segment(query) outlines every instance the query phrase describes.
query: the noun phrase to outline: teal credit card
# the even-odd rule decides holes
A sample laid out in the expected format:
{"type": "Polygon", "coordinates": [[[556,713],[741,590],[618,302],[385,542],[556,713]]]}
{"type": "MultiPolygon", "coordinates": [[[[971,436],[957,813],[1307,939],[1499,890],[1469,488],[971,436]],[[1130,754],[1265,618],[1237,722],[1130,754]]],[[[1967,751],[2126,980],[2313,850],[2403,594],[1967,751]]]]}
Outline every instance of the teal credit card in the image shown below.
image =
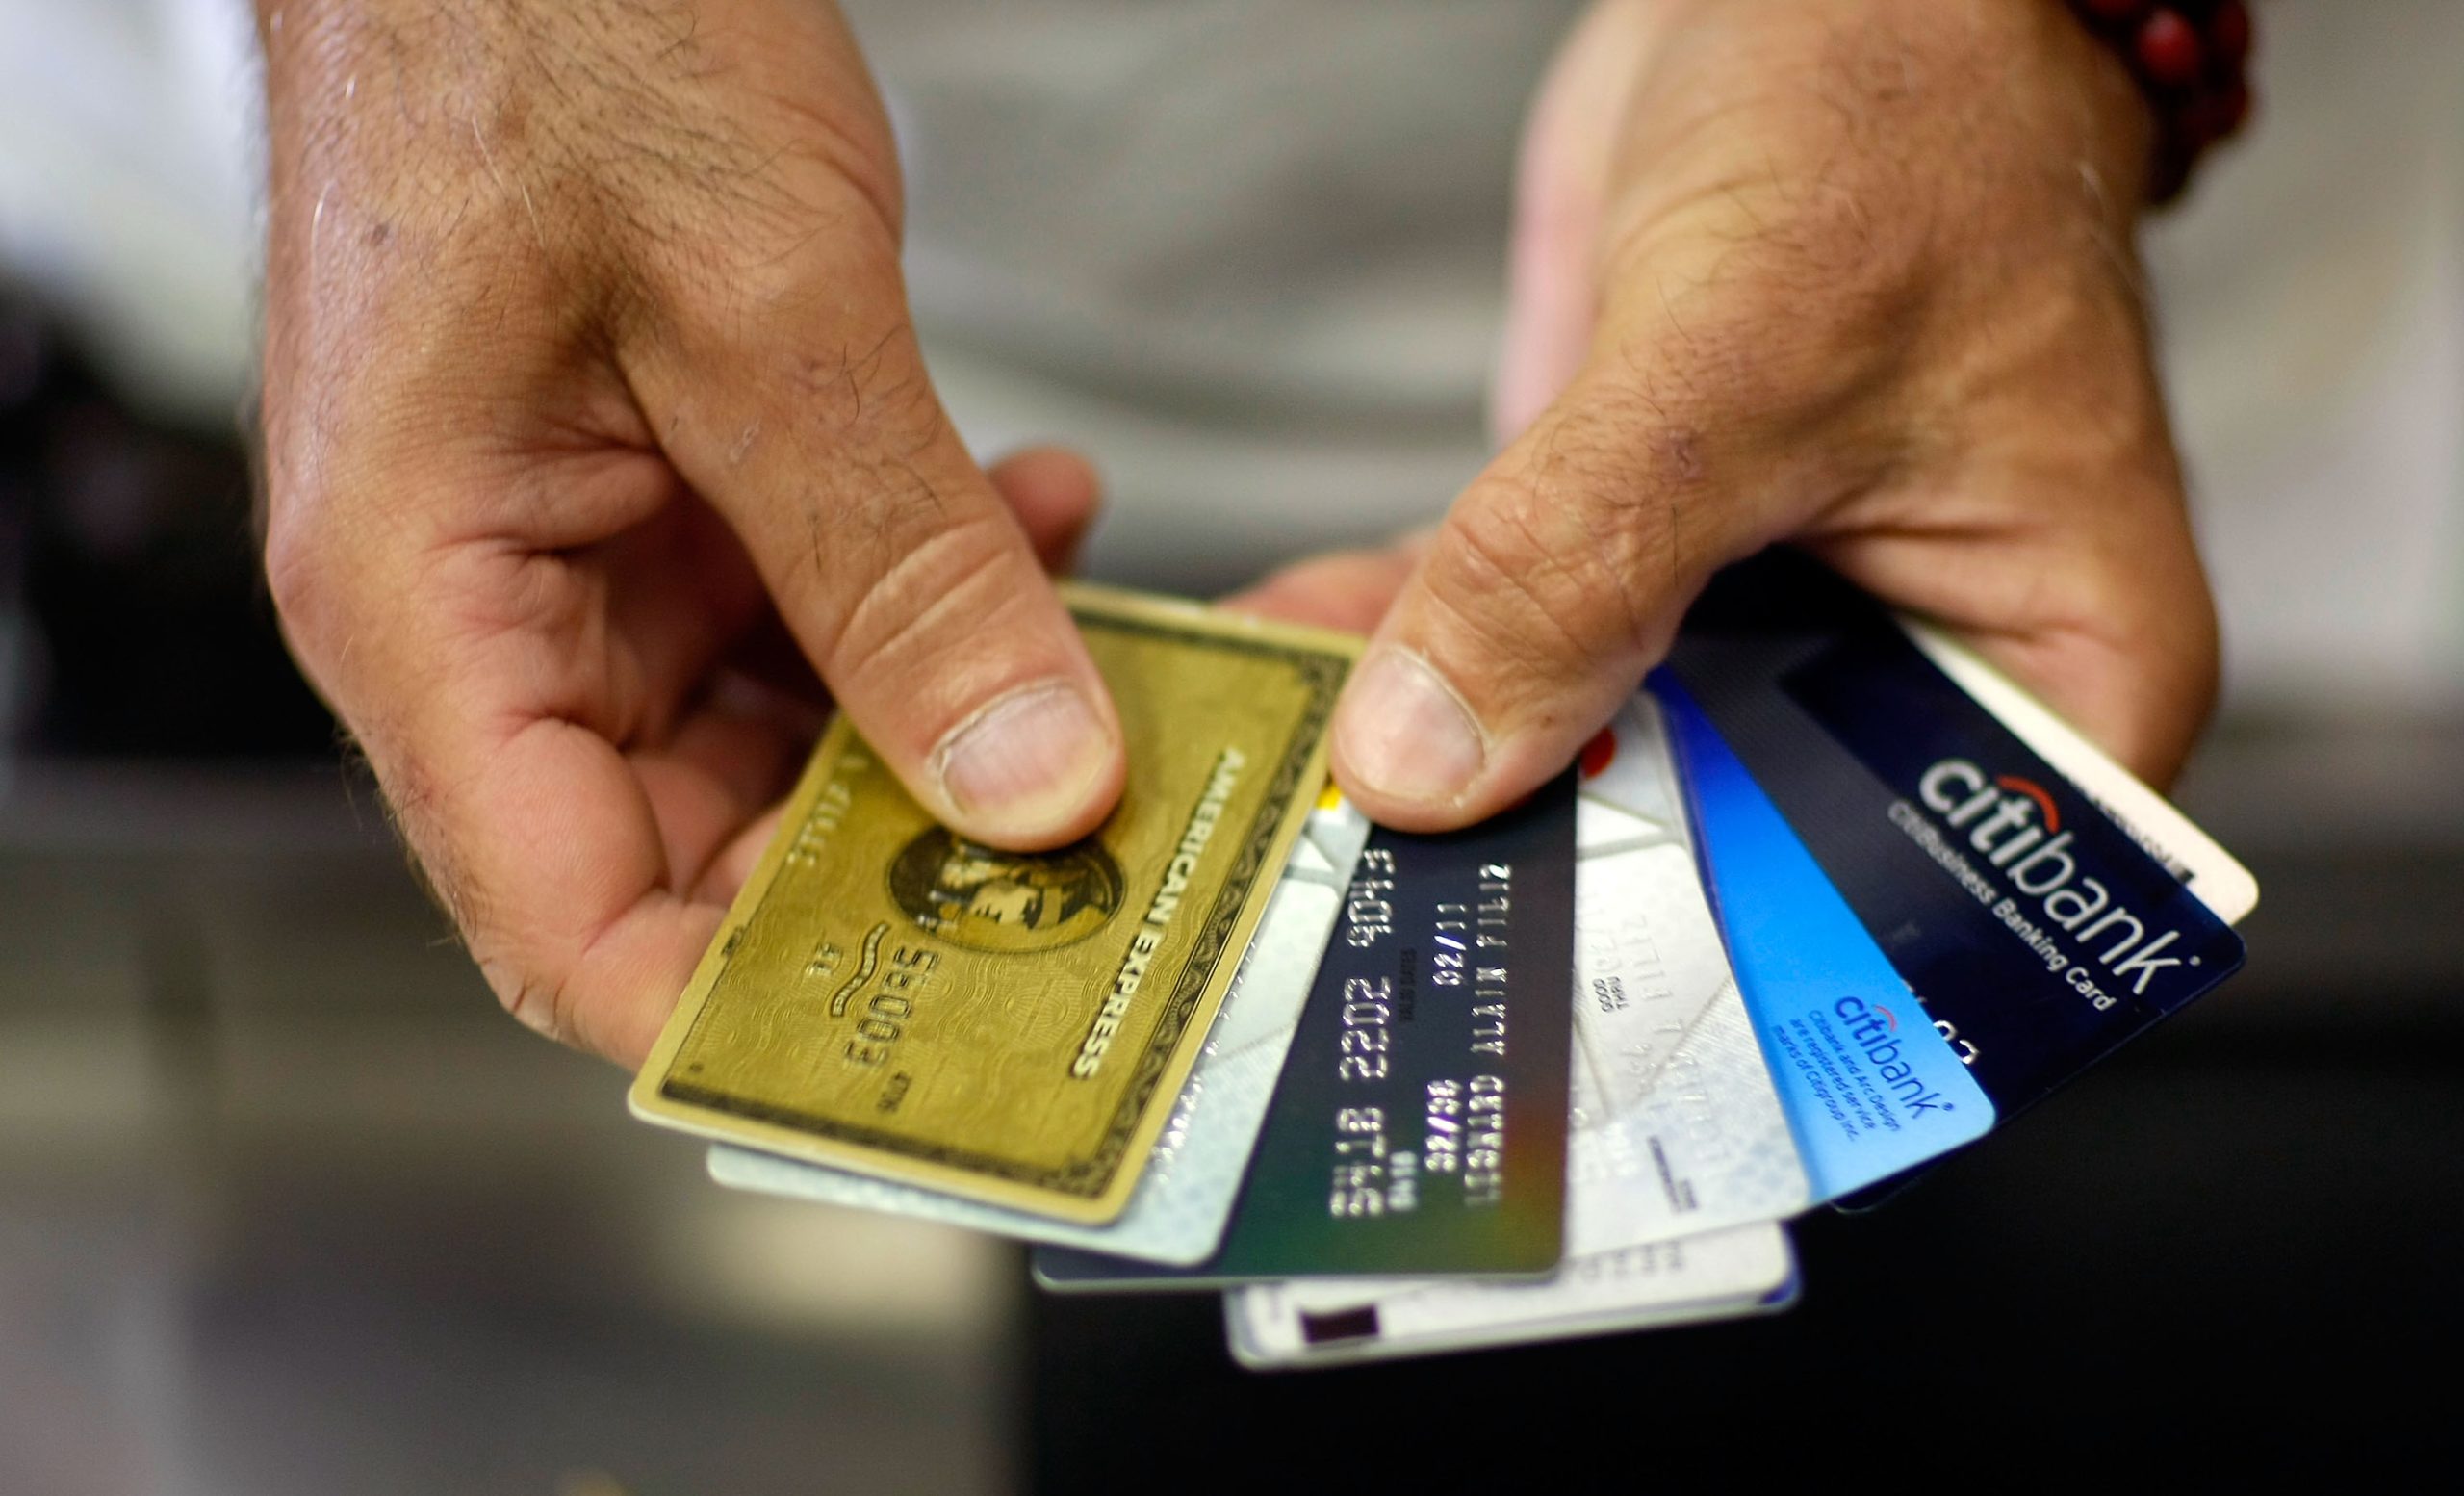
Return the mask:
{"type": "Polygon", "coordinates": [[[1209,1262],[1182,1270],[1054,1247],[1035,1253],[1038,1279],[1055,1290],[1176,1289],[1316,1276],[1546,1275],[1560,1262],[1565,1214],[1574,940],[1576,789],[1568,775],[1516,809],[1470,830],[1434,837],[1373,832],[1309,997],[1223,1246],[1209,1262]]]}

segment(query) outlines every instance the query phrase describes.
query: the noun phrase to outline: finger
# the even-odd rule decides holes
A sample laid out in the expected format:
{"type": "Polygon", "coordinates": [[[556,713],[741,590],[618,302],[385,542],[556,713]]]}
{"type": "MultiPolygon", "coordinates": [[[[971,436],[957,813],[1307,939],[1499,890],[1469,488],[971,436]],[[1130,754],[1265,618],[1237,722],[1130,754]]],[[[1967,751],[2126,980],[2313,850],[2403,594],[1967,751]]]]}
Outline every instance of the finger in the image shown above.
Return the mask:
{"type": "MultiPolygon", "coordinates": [[[[1058,448],[1034,448],[995,465],[987,475],[1016,515],[1040,561],[1049,575],[1066,575],[1099,506],[1100,487],[1091,465],[1073,452],[1058,448]]],[[[732,670],[810,709],[805,719],[816,728],[826,720],[828,694],[794,635],[774,616],[759,620],[736,638],[728,658],[732,670]]]]}
{"type": "Polygon", "coordinates": [[[1507,315],[1491,398],[1492,432],[1501,447],[1522,433],[1572,380],[1585,360],[1597,313],[1597,248],[1617,137],[1623,125],[1627,96],[1669,8],[1647,0],[1610,0],[1590,10],[1562,45],[1536,96],[1521,145],[1509,248],[1507,315]]]}
{"type": "Polygon", "coordinates": [[[717,844],[732,796],[661,764],[646,779],[616,746],[581,726],[552,716],[513,723],[486,709],[449,701],[430,709],[404,738],[367,744],[400,830],[502,1005],[524,1023],[552,1038],[635,1069],[646,1055],[724,914],[724,904],[693,900],[670,882],[669,842],[683,856],[710,856],[696,843],[717,844]],[[668,826],[654,808],[653,789],[668,803],[668,826]]]}
{"type": "Polygon", "coordinates": [[[723,904],[731,903],[751,876],[775,835],[785,811],[783,805],[775,806],[745,826],[717,851],[695,895],[723,904]]]}
{"type": "Polygon", "coordinates": [[[2106,628],[2023,634],[1996,631],[1965,634],[1978,651],[2143,782],[2161,790],[2169,787],[2184,767],[2214,709],[2219,684],[2219,644],[2214,612],[2202,591],[2192,609],[2132,608],[2110,623],[2135,630],[2127,640],[2106,628]]]}
{"type": "MultiPolygon", "coordinates": [[[[658,826],[667,872],[665,884],[673,890],[706,891],[710,868],[726,842],[787,793],[811,740],[767,708],[761,687],[732,682],[706,706],[684,720],[666,742],[628,754],[658,826]]],[[[723,902],[735,892],[732,886],[717,895],[723,902]]]]}
{"type": "Polygon", "coordinates": [[[2215,607],[2188,521],[2178,474],[2160,449],[2083,472],[2067,466],[1994,458],[1966,464],[1953,482],[1879,492],[1863,499],[1806,544],[1810,553],[1866,590],[1947,627],[2141,778],[2161,789],[2179,772],[2213,707],[2219,684],[2219,636],[2215,607]]]}
{"type": "MultiPolygon", "coordinates": [[[[458,638],[425,652],[455,664],[412,681],[400,714],[372,714],[363,739],[403,833],[502,1004],[521,1020],[551,1037],[633,1067],[646,1055],[734,890],[717,873],[749,825],[785,790],[811,737],[794,703],[746,684],[726,684],[659,740],[628,749],[535,695],[571,651],[570,641],[526,632],[458,638]]],[[[405,632],[438,637],[433,620],[407,625],[405,632]]],[[[584,582],[556,577],[537,585],[579,589],[584,582]]],[[[511,563],[541,578],[536,564],[511,563]]]]}
{"type": "Polygon", "coordinates": [[[1374,820],[1405,830],[1439,830],[1473,822],[1510,805],[1564,766],[1663,653],[1682,609],[1717,567],[1751,553],[1779,531],[1775,513],[1750,499],[1760,483],[1743,462],[1685,426],[1659,426],[1636,414],[1653,408],[1614,376],[1587,373],[1463,494],[1386,616],[1338,707],[1331,751],[1339,781],[1374,820]]]}
{"type": "Polygon", "coordinates": [[[1386,548],[1339,553],[1311,558],[1284,568],[1218,605],[1228,610],[1361,634],[1372,632],[1409,580],[1433,532],[1423,531],[1386,548]]]}
{"type": "Polygon", "coordinates": [[[986,475],[1019,522],[1045,571],[1060,577],[1074,569],[1078,553],[1100,506],[1100,480],[1092,466],[1080,454],[1062,447],[1038,447],[1019,451],[996,463],[986,475]]]}
{"type": "MultiPolygon", "coordinates": [[[[894,262],[862,260],[834,238],[814,263],[786,266],[784,288],[743,316],[678,329],[634,377],[669,456],[741,535],[791,632],[866,740],[936,817],[989,844],[1025,849],[1063,843],[1092,831],[1116,800],[1125,769],[1119,728],[1110,698],[1016,515],[968,456],[931,390],[897,286],[894,262]]],[[[1041,457],[1018,476],[1039,519],[1063,532],[1091,487],[1041,457]]]]}
{"type": "MultiPolygon", "coordinates": [[[[409,777],[429,786],[403,818],[433,834],[414,834],[442,894],[468,932],[483,970],[511,1013],[550,1036],[635,1068],[647,1053],[724,908],[757,861],[814,725],[798,702],[733,678],[657,744],[623,755],[631,775],[610,774],[602,744],[534,728],[487,755],[499,772],[529,785],[523,761],[533,757],[555,762],[564,792],[551,800],[511,793],[472,775],[446,791],[434,767],[409,777]],[[562,860],[537,858],[528,850],[546,843],[578,854],[562,860]],[[556,806],[553,832],[541,824],[540,806],[556,806]]],[[[1093,510],[1092,471],[1069,454],[1038,451],[994,470],[996,478],[1040,550],[1060,560],[1075,545],[1093,510]]],[[[462,735],[448,733],[440,757],[451,761],[462,735]]]]}

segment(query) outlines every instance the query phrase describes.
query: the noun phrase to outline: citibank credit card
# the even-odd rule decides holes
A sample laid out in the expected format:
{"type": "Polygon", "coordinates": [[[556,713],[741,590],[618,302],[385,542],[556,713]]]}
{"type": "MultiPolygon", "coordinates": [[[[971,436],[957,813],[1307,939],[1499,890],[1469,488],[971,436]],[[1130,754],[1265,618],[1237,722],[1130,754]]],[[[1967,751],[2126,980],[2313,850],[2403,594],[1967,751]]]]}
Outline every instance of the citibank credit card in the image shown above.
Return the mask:
{"type": "Polygon", "coordinates": [[[1543,1275],[1562,1258],[1569,1123],[1577,810],[1572,774],[1515,809],[1469,830],[1434,837],[1373,832],[1295,1037],[1227,1235],[1213,1260],[1183,1270],[1066,1249],[1040,1249],[1035,1273],[1046,1286],[1064,1290],[1176,1289],[1304,1276],[1543,1275]]]}
{"type": "Polygon", "coordinates": [[[1836,1199],[1902,1175],[1976,1138],[2232,973],[2245,951],[2231,926],[2257,899],[2249,874],[2157,796],[1958,646],[1901,623],[1810,560],[1775,552],[1721,576],[1695,607],[1668,664],[1651,679],[1681,764],[1702,868],[1739,986],[1817,1199],[1836,1199]]]}

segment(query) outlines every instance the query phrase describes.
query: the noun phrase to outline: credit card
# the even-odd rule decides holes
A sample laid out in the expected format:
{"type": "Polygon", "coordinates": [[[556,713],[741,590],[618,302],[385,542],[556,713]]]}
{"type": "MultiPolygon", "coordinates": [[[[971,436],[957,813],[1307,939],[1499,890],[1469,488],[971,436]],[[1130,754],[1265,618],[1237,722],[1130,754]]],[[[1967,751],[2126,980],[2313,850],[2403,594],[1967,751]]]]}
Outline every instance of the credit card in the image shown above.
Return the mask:
{"type": "Polygon", "coordinates": [[[1862,595],[1803,557],[1777,552],[1722,575],[1696,606],[1666,668],[1654,677],[1682,765],[1704,869],[1747,1004],[1819,1199],[1846,1196],[1931,1161],[2037,1100],[2138,1032],[2209,990],[2241,965],[2243,944],[2229,925],[2256,900],[2248,874],[2157,797],[2006,684],[1978,699],[1990,671],[1935,635],[1921,642],[1862,595]]]}
{"type": "Polygon", "coordinates": [[[1317,1280],[1239,1287],[1226,1294],[1227,1340],[1235,1359],[1253,1370],[1303,1369],[1640,1330],[1778,1311],[1795,1302],[1798,1285],[1793,1256],[1783,1227],[1768,1223],[1573,1259],[1551,1280],[1530,1284],[1453,1279],[1389,1285],[1374,1298],[1346,1301],[1331,1292],[1350,1285],[1317,1280]]]}
{"type": "Polygon", "coordinates": [[[1581,845],[1577,879],[1574,1104],[1569,1176],[1568,1255],[1594,1253],[1792,1216],[1810,1204],[1810,1186],[1703,890],[1681,812],[1681,796],[1656,704],[1640,696],[1583,755],[1581,845]]]}
{"type": "Polygon", "coordinates": [[[1111,1224],[1091,1225],[1047,1218],[728,1145],[712,1146],[708,1173],[723,1185],[837,1205],[884,1210],[1022,1240],[1070,1246],[1145,1261],[1194,1265],[1211,1255],[1220,1243],[1275,1083],[1370,827],[1363,815],[1329,788],[1311,815],[1222,1007],[1124,1212],[1111,1224]]]}
{"type": "Polygon", "coordinates": [[[1094,836],[1056,852],[1025,857],[973,844],[936,824],[840,718],[826,733],[762,861],[739,896],[629,1094],[635,1114],[664,1125],[1013,1208],[1091,1223],[1117,1217],[1138,1181],[1324,779],[1324,727],[1359,641],[1101,589],[1070,588],[1068,603],[1119,710],[1128,749],[1128,780],[1119,807],[1094,836]]]}
{"type": "Polygon", "coordinates": [[[1681,809],[1681,793],[1654,702],[1638,696],[1580,756],[1572,1104],[1565,1263],[1547,1280],[1301,1278],[1231,1291],[1226,1320],[1235,1356],[1256,1368],[1313,1366],[1641,1328],[1778,1309],[1794,1298],[1794,1264],[1777,1221],[1806,1208],[1810,1188],[1703,893],[1681,809]]]}
{"type": "Polygon", "coordinates": [[[1223,1248],[1203,1266],[1178,1271],[1053,1248],[1036,1252],[1037,1277],[1059,1290],[1176,1289],[1298,1275],[1544,1274],[1559,1263],[1564,1224],[1576,813],[1571,774],[1481,826],[1436,837],[1373,831],[1295,1039],[1223,1248]]]}
{"type": "Polygon", "coordinates": [[[1947,1040],[1926,1022],[1908,984],[1776,809],[1681,687],[1658,675],[1653,681],[1686,777],[1705,882],[1726,940],[1738,986],[1816,1201],[1833,1199],[1915,1167],[1985,1135],[1993,1122],[1993,1108],[1947,1040]]]}

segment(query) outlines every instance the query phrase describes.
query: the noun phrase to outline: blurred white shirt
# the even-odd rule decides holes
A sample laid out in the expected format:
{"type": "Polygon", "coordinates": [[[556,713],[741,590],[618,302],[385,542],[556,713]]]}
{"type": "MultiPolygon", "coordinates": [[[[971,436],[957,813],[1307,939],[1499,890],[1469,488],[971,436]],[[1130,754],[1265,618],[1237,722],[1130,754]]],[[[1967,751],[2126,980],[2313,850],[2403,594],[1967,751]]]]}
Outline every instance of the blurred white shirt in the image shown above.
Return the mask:
{"type": "MultiPolygon", "coordinates": [[[[1094,571],[1185,591],[1223,588],[1312,548],[1368,540],[1436,516],[1482,459],[1484,379],[1499,325],[1510,166],[1522,108],[1577,0],[852,0],[847,7],[886,85],[910,178],[911,285],[938,386],[980,450],[1054,438],[1083,446],[1107,473],[1112,503],[1089,554],[1094,571]]],[[[2464,10],[2443,0],[2386,0],[2369,7],[2270,5],[2263,15],[2262,125],[2151,238],[2173,396],[2227,630],[2230,700],[2247,709],[2418,711],[2464,708],[2464,10]]],[[[242,0],[0,0],[0,265],[45,287],[144,399],[215,421],[238,408],[251,365],[256,219],[251,43],[242,0]]]]}

